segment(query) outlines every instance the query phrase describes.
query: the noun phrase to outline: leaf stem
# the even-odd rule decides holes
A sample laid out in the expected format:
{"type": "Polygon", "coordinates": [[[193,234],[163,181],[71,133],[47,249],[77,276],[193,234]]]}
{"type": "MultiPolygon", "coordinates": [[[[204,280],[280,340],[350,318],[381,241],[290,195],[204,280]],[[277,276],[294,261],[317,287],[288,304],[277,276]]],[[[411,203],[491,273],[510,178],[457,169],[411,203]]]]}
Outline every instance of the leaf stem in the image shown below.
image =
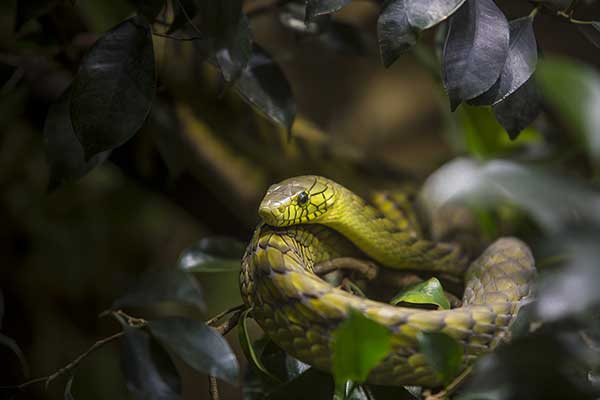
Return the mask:
{"type": "Polygon", "coordinates": [[[556,15],[566,19],[571,23],[578,25],[591,25],[595,22],[593,21],[586,21],[575,19],[572,16],[572,12],[566,13],[568,12],[562,11],[558,11],[556,15]]]}
{"type": "Polygon", "coordinates": [[[218,400],[220,399],[217,380],[215,376],[210,375],[208,378],[209,380],[209,391],[210,399],[213,400],[218,400]]]}
{"type": "Polygon", "coordinates": [[[206,322],[207,325],[211,326],[227,315],[245,308],[245,304],[241,304],[236,306],[235,306],[228,309],[216,315],[207,321],[206,322]]]}

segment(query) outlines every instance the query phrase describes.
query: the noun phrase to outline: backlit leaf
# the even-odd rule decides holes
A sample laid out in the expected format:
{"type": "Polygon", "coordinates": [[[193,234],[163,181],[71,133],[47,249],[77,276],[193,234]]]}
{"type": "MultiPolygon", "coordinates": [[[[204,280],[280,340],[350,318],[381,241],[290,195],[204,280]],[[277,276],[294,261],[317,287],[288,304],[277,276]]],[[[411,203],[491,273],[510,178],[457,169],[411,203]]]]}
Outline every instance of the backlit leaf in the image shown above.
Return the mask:
{"type": "Polygon", "coordinates": [[[440,332],[420,332],[417,336],[419,347],[419,351],[424,354],[428,363],[436,373],[444,384],[448,384],[460,371],[463,359],[463,347],[456,340],[445,334],[440,332]]]}
{"type": "Polygon", "coordinates": [[[444,293],[443,287],[437,278],[434,277],[426,281],[414,284],[410,286],[394,297],[390,302],[391,304],[396,305],[403,302],[418,304],[432,304],[436,305],[441,309],[450,309],[450,304],[444,293]]]}

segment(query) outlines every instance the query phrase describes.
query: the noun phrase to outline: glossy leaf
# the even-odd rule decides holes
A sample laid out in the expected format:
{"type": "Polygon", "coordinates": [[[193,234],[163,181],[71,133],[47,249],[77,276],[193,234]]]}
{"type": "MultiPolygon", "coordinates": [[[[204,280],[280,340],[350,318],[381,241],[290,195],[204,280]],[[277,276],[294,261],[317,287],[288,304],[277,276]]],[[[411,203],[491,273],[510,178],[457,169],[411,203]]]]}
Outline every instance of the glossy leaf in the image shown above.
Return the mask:
{"type": "Polygon", "coordinates": [[[281,24],[292,31],[303,34],[318,34],[324,32],[332,21],[331,15],[323,15],[313,18],[309,21],[306,20],[306,6],[305,2],[287,2],[281,6],[278,18],[281,24]]]}
{"type": "Polygon", "coordinates": [[[252,52],[252,43],[248,19],[243,14],[239,19],[237,28],[229,35],[227,41],[221,48],[216,51],[216,60],[225,81],[230,82],[236,80],[249,62],[252,52]]]}
{"type": "Polygon", "coordinates": [[[65,386],[64,396],[64,400],[74,400],[74,398],[72,394],[72,384],[75,376],[71,375],[68,380],[65,386]]]}
{"type": "Polygon", "coordinates": [[[513,93],[530,79],[535,71],[538,59],[537,44],[533,28],[533,17],[527,16],[509,22],[510,31],[510,38],[508,55],[499,78],[491,88],[480,96],[471,100],[471,104],[484,105],[493,105],[499,103],[513,93]]]}
{"type": "Polygon", "coordinates": [[[121,297],[113,303],[112,308],[115,309],[126,307],[145,307],[154,305],[165,302],[175,302],[192,305],[202,310],[206,308],[203,298],[202,290],[192,276],[187,273],[177,269],[153,269],[144,273],[136,284],[121,297]]]}
{"type": "Polygon", "coordinates": [[[83,147],[85,158],[89,159],[98,153],[118,147],[132,137],[141,127],[149,113],[156,89],[154,54],[150,27],[144,18],[134,17],[121,23],[99,39],[84,58],[72,85],[70,111],[73,128],[83,147]]]}
{"type": "Polygon", "coordinates": [[[538,81],[542,90],[542,95],[558,113],[563,119],[579,136],[588,149],[590,155],[596,162],[600,161],[600,114],[598,110],[600,103],[600,76],[596,70],[589,66],[562,59],[546,59],[540,63],[538,81]]]}
{"type": "Polygon", "coordinates": [[[307,0],[306,11],[306,20],[309,21],[317,16],[332,13],[337,11],[351,2],[351,0],[307,0]]]}
{"type": "Polygon", "coordinates": [[[426,1],[418,0],[400,0],[405,2],[408,21],[411,26],[416,29],[423,30],[427,29],[441,22],[450,16],[460,8],[465,1],[466,0],[430,0],[426,1]]]}
{"type": "Polygon", "coordinates": [[[508,55],[509,37],[509,27],[505,16],[492,0],[467,0],[463,5],[449,20],[449,28],[443,55],[443,80],[451,102],[451,109],[455,110],[462,101],[477,97],[492,87],[499,77],[508,55]]]}
{"type": "Polygon", "coordinates": [[[577,27],[580,33],[582,33],[585,38],[596,47],[600,48],[600,22],[596,21],[592,21],[592,23],[587,25],[578,25],[577,27]]]}
{"type": "Polygon", "coordinates": [[[348,380],[358,383],[364,382],[367,378],[370,371],[387,356],[391,349],[391,333],[386,327],[366,317],[360,312],[351,310],[347,319],[336,328],[332,336],[332,370],[337,386],[348,380]]]}
{"type": "Polygon", "coordinates": [[[509,137],[513,140],[517,138],[520,133],[535,120],[542,110],[541,98],[537,84],[532,76],[529,80],[513,93],[499,103],[493,106],[493,108],[496,118],[508,133],[509,137]]]}
{"type": "Polygon", "coordinates": [[[95,155],[86,161],[84,155],[84,151],[74,131],[71,123],[70,108],[70,92],[68,89],[55,103],[50,106],[44,126],[44,133],[46,144],[46,157],[50,167],[50,171],[49,190],[52,190],[64,183],[76,180],[84,176],[90,171],[105,160],[110,155],[110,151],[102,152],[95,155]]]}
{"type": "Polygon", "coordinates": [[[377,33],[380,52],[382,61],[385,67],[391,66],[400,55],[416,44],[418,32],[409,24],[407,13],[407,6],[405,0],[390,0],[384,5],[377,22],[377,33]]]}
{"type": "Polygon", "coordinates": [[[448,384],[460,371],[463,359],[463,347],[456,340],[445,334],[440,332],[420,332],[417,336],[419,347],[419,351],[423,353],[429,365],[436,373],[444,384],[448,384]]]}
{"type": "Polygon", "coordinates": [[[236,91],[240,94],[242,98],[268,118],[275,123],[284,126],[290,133],[296,112],[296,107],[291,88],[281,68],[274,62],[269,54],[257,45],[254,44],[252,55],[246,67],[234,86],[236,91]]]}
{"type": "Polygon", "coordinates": [[[192,368],[200,372],[209,374],[232,384],[236,384],[238,380],[239,369],[237,360],[228,343],[217,331],[202,322],[186,318],[177,317],[150,321],[148,325],[154,337],[166,346],[192,368]]]}
{"type": "Polygon", "coordinates": [[[170,357],[160,345],[146,332],[142,330],[132,328],[124,326],[125,335],[121,340],[121,367],[129,390],[135,399],[144,400],[178,400],[182,398],[182,388],[181,379],[175,366],[170,357]]]}
{"type": "Polygon", "coordinates": [[[15,340],[1,333],[0,334],[0,347],[6,347],[12,351],[18,359],[20,363],[22,372],[25,378],[29,377],[30,370],[29,365],[25,356],[23,352],[15,340]]]}
{"type": "Polygon", "coordinates": [[[446,297],[442,286],[439,280],[435,277],[425,281],[411,285],[393,298],[390,302],[391,304],[396,305],[403,302],[417,304],[432,304],[436,305],[441,309],[451,309],[450,303],[446,297]]]}
{"type": "Polygon", "coordinates": [[[241,260],[244,254],[245,248],[245,244],[235,239],[228,237],[207,237],[200,240],[181,254],[178,263],[179,268],[191,272],[222,272],[239,271],[241,260]]]}

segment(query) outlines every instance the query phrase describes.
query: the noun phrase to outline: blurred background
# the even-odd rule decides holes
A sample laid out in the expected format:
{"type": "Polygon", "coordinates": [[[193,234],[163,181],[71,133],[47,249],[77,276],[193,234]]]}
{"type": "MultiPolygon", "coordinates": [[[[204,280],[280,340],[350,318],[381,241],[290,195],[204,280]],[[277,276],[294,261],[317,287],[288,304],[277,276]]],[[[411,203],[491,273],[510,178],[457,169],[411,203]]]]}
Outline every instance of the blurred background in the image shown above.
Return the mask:
{"type": "MultiPolygon", "coordinates": [[[[293,175],[324,174],[362,193],[378,188],[398,187],[407,182],[419,184],[446,161],[463,154],[482,159],[505,156],[548,164],[585,178],[592,177],[586,156],[576,149],[568,150],[573,138],[564,132],[561,120],[549,111],[512,143],[487,111],[462,110],[452,115],[435,69],[430,64],[436,39],[434,32],[426,32],[417,50],[402,57],[388,70],[380,63],[375,32],[379,3],[359,0],[335,14],[335,20],[355,29],[328,36],[305,36],[284,25],[272,1],[245,1],[255,41],[268,50],[282,68],[292,87],[298,111],[291,138],[224,87],[213,69],[196,58],[189,42],[154,37],[159,79],[158,95],[150,115],[142,130],[123,146],[113,151],[108,160],[77,182],[70,182],[48,191],[50,176],[45,154],[43,129],[48,107],[68,85],[83,53],[101,34],[131,14],[134,5],[118,0],[62,2],[37,18],[28,21],[15,33],[17,1],[7,0],[0,5],[0,58],[7,75],[0,97],[0,287],[4,296],[3,333],[17,341],[30,365],[32,377],[49,374],[73,359],[93,342],[118,330],[116,322],[98,316],[148,268],[173,265],[183,250],[206,236],[225,235],[247,242],[258,219],[255,210],[268,185],[293,175]],[[487,128],[495,147],[482,150],[470,142],[468,129],[487,128]]],[[[118,345],[111,344],[93,354],[78,370],[72,392],[80,399],[129,399],[119,368],[118,345]]],[[[545,54],[558,53],[599,67],[600,52],[581,37],[572,26],[542,14],[535,23],[536,37],[545,54]]],[[[237,273],[197,274],[209,307],[208,316],[240,303],[237,273]]],[[[18,359],[6,348],[0,347],[1,385],[23,381],[18,359]]],[[[208,398],[205,378],[183,368],[185,398],[208,398]]],[[[64,385],[52,384],[46,392],[39,384],[16,398],[61,399],[64,385]]],[[[528,14],[532,6],[523,0],[498,0],[498,5],[510,19],[528,14]]],[[[223,384],[222,398],[241,398],[240,389],[223,384]]],[[[591,5],[584,12],[600,17],[600,7],[591,5]]],[[[232,346],[240,353],[235,335],[230,334],[232,346]]]]}

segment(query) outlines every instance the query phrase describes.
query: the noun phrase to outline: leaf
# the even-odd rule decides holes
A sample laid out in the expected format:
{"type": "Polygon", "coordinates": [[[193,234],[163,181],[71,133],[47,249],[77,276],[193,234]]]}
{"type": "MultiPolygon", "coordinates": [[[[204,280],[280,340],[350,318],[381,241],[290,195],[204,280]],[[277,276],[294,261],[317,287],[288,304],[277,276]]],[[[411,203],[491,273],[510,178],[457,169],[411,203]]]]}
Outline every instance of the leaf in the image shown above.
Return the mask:
{"type": "Polygon", "coordinates": [[[536,83],[533,76],[529,80],[513,93],[499,103],[493,106],[493,108],[496,118],[508,133],[511,140],[516,139],[521,132],[535,120],[542,110],[541,97],[536,83]]]}
{"type": "Polygon", "coordinates": [[[238,380],[239,369],[237,360],[228,343],[216,330],[199,321],[186,318],[176,317],[151,321],[148,324],[153,335],[191,367],[196,370],[216,377],[232,384],[236,384],[238,380]]]}
{"type": "Polygon", "coordinates": [[[434,277],[426,281],[411,285],[393,298],[390,302],[391,304],[396,305],[402,302],[417,304],[432,304],[436,305],[441,309],[450,309],[451,307],[449,302],[444,293],[443,287],[438,279],[434,277]]]}
{"type": "Polygon", "coordinates": [[[228,237],[216,237],[207,237],[200,240],[181,254],[178,263],[179,268],[189,272],[222,272],[239,271],[241,262],[245,249],[245,244],[235,239],[228,237]]]}
{"type": "Polygon", "coordinates": [[[138,13],[146,17],[151,21],[155,21],[154,20],[165,6],[166,0],[133,0],[138,13]]]}
{"type": "Polygon", "coordinates": [[[358,383],[362,383],[367,379],[369,372],[387,356],[391,349],[391,333],[387,328],[368,318],[358,311],[351,310],[347,319],[336,328],[332,335],[332,371],[337,386],[348,380],[358,383]]]}
{"type": "Polygon", "coordinates": [[[1,333],[0,334],[0,345],[8,348],[16,355],[21,365],[21,369],[23,374],[25,378],[29,378],[30,370],[29,365],[25,356],[21,349],[18,345],[15,340],[1,333]]]}
{"type": "Polygon", "coordinates": [[[44,133],[46,144],[46,156],[50,169],[49,190],[53,190],[64,183],[74,181],[84,176],[90,171],[110,156],[110,151],[101,152],[86,161],[84,156],[84,152],[80,142],[75,134],[71,123],[70,108],[70,91],[68,88],[54,104],[50,105],[44,126],[44,133]]]}
{"type": "Polygon", "coordinates": [[[450,99],[452,112],[463,101],[476,97],[491,88],[498,79],[503,68],[508,55],[509,43],[509,27],[505,16],[492,0],[467,0],[463,5],[449,20],[449,28],[443,54],[443,80],[450,99]]]}
{"type": "Polygon", "coordinates": [[[339,10],[351,2],[351,0],[307,0],[306,11],[306,21],[310,21],[317,16],[332,13],[339,10]]]}
{"type": "Polygon", "coordinates": [[[84,58],[72,85],[70,111],[73,128],[83,147],[86,160],[98,153],[118,147],[132,137],[141,127],[149,113],[156,89],[155,66],[151,30],[144,18],[133,17],[124,21],[100,38],[84,58]]]}
{"type": "Polygon", "coordinates": [[[538,59],[537,46],[536,40],[533,28],[533,17],[528,16],[510,21],[509,25],[510,29],[510,38],[508,55],[499,78],[491,88],[480,96],[468,101],[472,104],[481,105],[494,105],[502,101],[529,80],[535,71],[538,59]]]}
{"type": "Polygon", "coordinates": [[[252,55],[246,67],[239,78],[234,87],[243,99],[272,121],[284,127],[290,132],[296,113],[296,107],[291,88],[281,68],[274,62],[269,54],[254,43],[252,55]]]}
{"type": "Polygon", "coordinates": [[[176,31],[177,31],[186,25],[190,24],[190,21],[193,20],[197,13],[198,9],[195,0],[173,0],[174,7],[174,11],[175,15],[173,21],[171,25],[167,31],[167,34],[171,34],[176,31]]]}
{"type": "Polygon", "coordinates": [[[392,0],[385,3],[377,21],[377,33],[380,52],[383,64],[386,68],[392,65],[401,54],[416,44],[418,32],[409,23],[406,8],[407,6],[405,0],[392,0]]]}
{"type": "Polygon", "coordinates": [[[549,58],[540,62],[538,80],[544,98],[558,113],[567,124],[578,134],[581,141],[585,144],[592,159],[596,162],[600,162],[600,115],[597,110],[600,105],[600,76],[596,70],[590,66],[558,58],[549,58]]]}
{"type": "Polygon", "coordinates": [[[600,48],[600,22],[596,21],[592,21],[591,24],[582,25],[578,25],[577,27],[580,33],[591,43],[598,48],[600,48]]]}
{"type": "Polygon", "coordinates": [[[144,307],[149,306],[163,302],[175,302],[192,305],[203,311],[206,307],[203,297],[202,290],[193,277],[185,272],[178,269],[153,269],[144,273],[137,283],[121,297],[114,302],[111,308],[116,309],[126,307],[144,307]]]}
{"type": "Polygon", "coordinates": [[[228,38],[224,46],[216,51],[216,57],[217,63],[222,73],[223,77],[226,82],[231,82],[236,80],[248,63],[252,53],[252,41],[248,19],[242,14],[238,22],[237,29],[228,38]]]}
{"type": "Polygon", "coordinates": [[[306,21],[306,4],[297,2],[287,2],[281,6],[278,18],[280,23],[285,27],[295,32],[303,34],[318,34],[324,32],[332,21],[331,15],[323,15],[316,17],[309,21],[306,21]]]}
{"type": "Polygon", "coordinates": [[[121,340],[121,367],[129,390],[135,399],[144,400],[177,400],[182,398],[182,388],[181,379],[176,368],[167,352],[147,333],[142,330],[124,326],[125,335],[121,340]]]}
{"type": "Polygon", "coordinates": [[[429,365],[436,373],[441,381],[446,385],[451,382],[454,377],[460,372],[463,358],[463,348],[456,340],[445,334],[440,332],[419,332],[417,336],[419,347],[419,351],[423,353],[429,365]]]}
{"type": "Polygon", "coordinates": [[[72,392],[72,384],[74,379],[74,375],[71,375],[68,380],[65,386],[64,396],[64,400],[74,400],[74,398],[71,392],[72,392]]]}
{"type": "Polygon", "coordinates": [[[427,29],[441,22],[450,16],[460,8],[465,1],[466,0],[430,0],[426,1],[420,0],[400,0],[406,2],[406,11],[409,24],[414,28],[421,30],[427,29]]]}
{"type": "Polygon", "coordinates": [[[268,378],[274,382],[280,383],[280,379],[271,373],[264,365],[256,352],[248,331],[247,322],[249,311],[249,309],[242,314],[238,328],[238,337],[240,345],[245,354],[247,359],[251,364],[254,367],[268,378]]]}
{"type": "Polygon", "coordinates": [[[308,399],[315,400],[332,400],[334,389],[334,385],[330,375],[314,368],[310,368],[292,380],[274,388],[269,394],[267,398],[270,400],[304,400],[308,399]]]}

